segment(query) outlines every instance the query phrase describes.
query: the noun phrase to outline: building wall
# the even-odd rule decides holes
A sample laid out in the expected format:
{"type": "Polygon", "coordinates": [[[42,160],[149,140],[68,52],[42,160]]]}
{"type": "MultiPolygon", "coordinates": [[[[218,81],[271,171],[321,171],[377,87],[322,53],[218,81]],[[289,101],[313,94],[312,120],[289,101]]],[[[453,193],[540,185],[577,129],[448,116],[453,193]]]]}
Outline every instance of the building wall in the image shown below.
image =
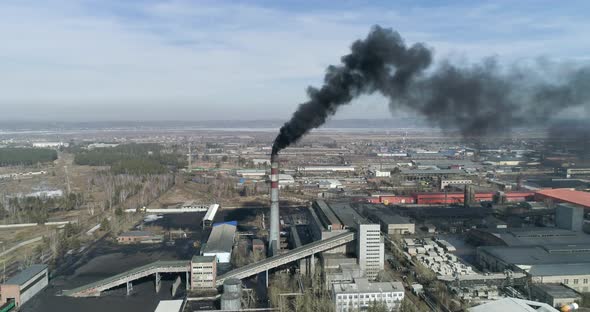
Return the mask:
{"type": "Polygon", "coordinates": [[[17,305],[19,304],[20,300],[20,289],[19,285],[0,285],[1,303],[4,304],[10,299],[14,299],[17,305]]]}
{"type": "Polygon", "coordinates": [[[366,274],[367,278],[371,279],[375,279],[380,271],[384,269],[384,247],[383,240],[380,234],[380,224],[360,224],[358,228],[357,236],[357,251],[358,263],[360,267],[366,274]]]}
{"type": "Polygon", "coordinates": [[[476,258],[478,265],[484,269],[494,272],[500,272],[506,269],[512,269],[513,266],[501,260],[490,254],[485,251],[478,248],[476,252],[476,258]]]}
{"type": "Polygon", "coordinates": [[[372,302],[377,301],[385,302],[389,310],[396,309],[404,298],[404,291],[397,290],[390,292],[369,292],[347,293],[343,293],[333,292],[333,298],[334,306],[336,312],[349,312],[362,310],[366,310],[372,302]]]}
{"type": "Polygon", "coordinates": [[[217,276],[216,266],[216,262],[215,261],[211,262],[191,262],[191,289],[215,288],[216,274],[217,276]]]}
{"type": "Polygon", "coordinates": [[[5,284],[0,286],[0,289],[2,304],[6,303],[9,298],[13,298],[17,306],[19,306],[25,303],[40,291],[48,285],[48,270],[46,269],[39,273],[34,276],[28,281],[21,285],[9,285],[5,284]]]}
{"type": "Polygon", "coordinates": [[[399,235],[407,233],[414,234],[415,232],[415,224],[409,223],[407,224],[389,224],[387,228],[387,234],[391,236],[392,235],[399,235]]]}
{"type": "Polygon", "coordinates": [[[584,211],[582,207],[567,205],[559,204],[556,208],[556,226],[560,228],[579,232],[582,231],[584,220],[584,211]]]}
{"type": "Polygon", "coordinates": [[[48,271],[46,268],[45,270],[36,275],[20,287],[21,292],[20,297],[20,303],[17,303],[17,305],[22,305],[30,299],[40,291],[48,285],[48,271]]]}
{"type": "Polygon", "coordinates": [[[410,196],[379,196],[379,201],[378,199],[377,203],[382,203],[386,205],[391,204],[411,204],[415,202],[415,201],[414,197],[410,196]]]}
{"type": "Polygon", "coordinates": [[[560,307],[564,305],[572,303],[580,299],[580,297],[565,298],[559,297],[561,298],[556,298],[544,291],[542,288],[533,286],[531,289],[531,294],[534,300],[546,303],[554,307],[560,307]]]}
{"type": "Polygon", "coordinates": [[[590,292],[590,275],[564,275],[562,276],[536,276],[532,277],[532,281],[538,283],[561,283],[579,292],[590,292]]]}

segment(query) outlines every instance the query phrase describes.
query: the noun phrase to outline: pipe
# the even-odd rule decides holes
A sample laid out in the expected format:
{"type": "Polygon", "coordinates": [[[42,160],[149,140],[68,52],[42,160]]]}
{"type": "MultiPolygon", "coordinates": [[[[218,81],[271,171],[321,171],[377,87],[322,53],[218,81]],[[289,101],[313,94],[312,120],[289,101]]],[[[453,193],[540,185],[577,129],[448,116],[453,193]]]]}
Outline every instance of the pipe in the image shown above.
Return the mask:
{"type": "Polygon", "coordinates": [[[270,222],[269,245],[269,252],[271,256],[277,255],[280,247],[279,226],[279,162],[278,155],[275,154],[271,156],[271,193],[270,195],[271,199],[270,222]]]}

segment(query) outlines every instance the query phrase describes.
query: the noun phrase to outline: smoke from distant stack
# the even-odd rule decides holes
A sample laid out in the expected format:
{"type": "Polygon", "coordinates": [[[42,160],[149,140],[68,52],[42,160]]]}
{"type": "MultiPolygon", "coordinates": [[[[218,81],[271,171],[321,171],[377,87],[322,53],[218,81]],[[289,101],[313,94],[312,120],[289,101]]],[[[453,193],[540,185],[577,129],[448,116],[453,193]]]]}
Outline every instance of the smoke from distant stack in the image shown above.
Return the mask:
{"type": "Polygon", "coordinates": [[[390,109],[394,114],[398,109],[407,109],[415,111],[426,117],[429,122],[444,129],[458,129],[464,137],[478,138],[487,134],[507,132],[514,127],[536,122],[546,122],[565,109],[587,105],[590,98],[590,67],[542,63],[532,66],[513,66],[505,69],[493,59],[487,59],[479,63],[467,66],[454,65],[444,60],[434,67],[432,50],[422,43],[407,46],[399,34],[391,29],[374,26],[365,39],[356,41],[352,44],[350,54],[343,56],[340,64],[327,67],[323,85],[319,88],[309,87],[307,91],[310,100],[301,104],[290,120],[284,124],[274,142],[272,152],[274,156],[282,149],[298,141],[309,131],[322,125],[342,106],[349,103],[360,95],[378,92],[388,98],[390,109]]]}

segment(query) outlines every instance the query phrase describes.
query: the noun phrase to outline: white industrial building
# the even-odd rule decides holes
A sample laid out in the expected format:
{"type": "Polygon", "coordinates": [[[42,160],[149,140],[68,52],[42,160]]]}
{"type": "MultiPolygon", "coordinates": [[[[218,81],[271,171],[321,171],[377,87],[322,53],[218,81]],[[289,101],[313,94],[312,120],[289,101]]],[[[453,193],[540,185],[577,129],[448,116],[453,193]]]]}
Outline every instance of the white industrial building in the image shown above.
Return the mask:
{"type": "Polygon", "coordinates": [[[354,172],[356,167],[344,165],[342,166],[306,166],[300,167],[299,166],[298,171],[303,173],[314,172],[354,172]]]}
{"type": "Polygon", "coordinates": [[[266,170],[262,169],[242,169],[240,170],[236,170],[236,175],[245,178],[262,178],[266,176],[267,174],[266,170]]]}
{"type": "Polygon", "coordinates": [[[288,174],[280,174],[278,175],[279,181],[279,188],[283,188],[286,186],[291,186],[295,184],[295,180],[294,180],[293,176],[292,176],[288,174]]]}
{"type": "Polygon", "coordinates": [[[341,188],[343,187],[341,182],[339,180],[333,179],[324,179],[326,180],[322,180],[318,181],[318,187],[324,189],[334,189],[341,188]]]}
{"type": "Polygon", "coordinates": [[[386,170],[385,171],[373,169],[372,169],[370,170],[369,171],[369,176],[377,178],[388,177],[392,176],[391,175],[391,172],[386,170]]]}
{"type": "Polygon", "coordinates": [[[370,282],[365,278],[354,279],[354,283],[336,283],[332,285],[332,296],[336,312],[360,311],[365,310],[374,302],[381,302],[385,304],[389,310],[396,309],[404,298],[404,288],[402,282],[370,282]]]}
{"type": "Polygon", "coordinates": [[[379,273],[384,269],[384,244],[380,232],[380,224],[359,224],[358,228],[357,249],[358,263],[361,270],[365,272],[367,278],[371,279],[375,279],[379,273]]]}
{"type": "Polygon", "coordinates": [[[213,204],[211,205],[210,205],[202,221],[203,223],[203,227],[209,226],[213,224],[213,221],[217,212],[219,208],[219,204],[213,204]]]}
{"type": "Polygon", "coordinates": [[[32,146],[36,148],[50,148],[67,147],[69,146],[69,143],[59,142],[35,142],[31,144],[33,145],[32,146]]]}
{"type": "Polygon", "coordinates": [[[214,224],[207,242],[202,251],[202,256],[216,256],[219,263],[229,263],[231,260],[231,255],[237,226],[237,222],[228,222],[222,223],[214,224]]]}
{"type": "Polygon", "coordinates": [[[92,143],[87,146],[87,149],[90,150],[98,148],[111,148],[116,147],[120,144],[116,143],[92,143]]]}

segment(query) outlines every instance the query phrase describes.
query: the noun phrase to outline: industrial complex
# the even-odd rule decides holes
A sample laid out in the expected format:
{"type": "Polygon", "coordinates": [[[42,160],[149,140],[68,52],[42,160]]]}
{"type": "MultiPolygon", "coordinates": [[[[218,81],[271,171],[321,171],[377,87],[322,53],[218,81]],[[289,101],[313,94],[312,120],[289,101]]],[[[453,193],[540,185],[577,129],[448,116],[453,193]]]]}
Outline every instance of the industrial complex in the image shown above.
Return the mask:
{"type": "MultiPolygon", "coordinates": [[[[266,143],[219,136],[219,142],[205,141],[190,146],[190,165],[175,172],[176,180],[159,198],[143,205],[115,208],[109,217],[80,224],[84,244],[70,243],[60,253],[63,260],[52,260],[46,250],[13,268],[0,286],[0,303],[8,310],[45,303],[49,295],[66,303],[143,296],[154,300],[152,311],[264,311],[269,310],[362,311],[530,311],[562,311],[585,308],[590,290],[590,198],[590,175],[579,164],[561,167],[570,160],[561,153],[541,157],[535,149],[512,142],[486,149],[451,145],[425,139],[392,143],[380,136],[324,143],[323,138],[273,154],[266,143]],[[74,264],[82,267],[64,280],[52,282],[52,270],[60,277],[74,264]],[[97,266],[93,272],[87,265],[97,266]]],[[[42,226],[55,226],[54,232],[69,239],[79,223],[50,221],[42,226]]],[[[139,180],[137,197],[145,196],[140,186],[154,177],[146,176],[139,180]]],[[[18,226],[0,225],[8,229],[39,227],[32,222],[18,226]]],[[[112,146],[92,145],[91,151],[126,146],[120,144],[112,146]]],[[[94,184],[101,186],[105,177],[96,174],[94,184]]],[[[41,179],[52,174],[45,172],[29,179],[41,179]]],[[[53,242],[48,238],[40,237],[31,242],[53,242]]],[[[1,183],[13,183],[15,178],[6,179],[1,183]]]]}

